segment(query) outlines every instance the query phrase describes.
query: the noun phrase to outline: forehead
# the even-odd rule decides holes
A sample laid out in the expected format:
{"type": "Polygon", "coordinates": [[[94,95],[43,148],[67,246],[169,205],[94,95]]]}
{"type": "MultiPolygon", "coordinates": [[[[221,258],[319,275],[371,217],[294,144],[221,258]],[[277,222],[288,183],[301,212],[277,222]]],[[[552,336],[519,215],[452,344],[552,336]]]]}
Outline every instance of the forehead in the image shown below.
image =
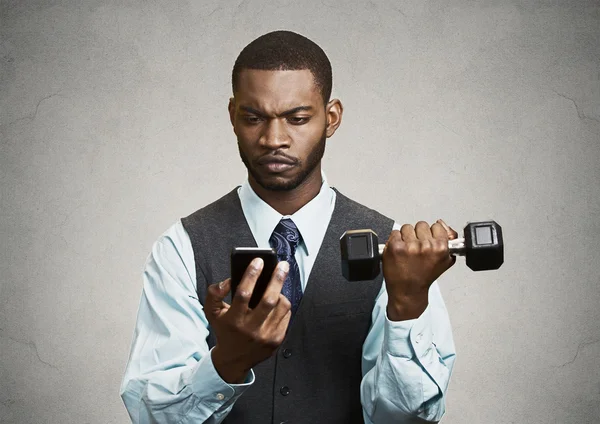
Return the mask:
{"type": "Polygon", "coordinates": [[[315,83],[314,78],[310,70],[278,70],[274,71],[245,69],[240,72],[236,91],[234,94],[237,102],[244,105],[276,110],[282,108],[288,108],[307,104],[316,105],[322,101],[321,95],[315,83]]]}

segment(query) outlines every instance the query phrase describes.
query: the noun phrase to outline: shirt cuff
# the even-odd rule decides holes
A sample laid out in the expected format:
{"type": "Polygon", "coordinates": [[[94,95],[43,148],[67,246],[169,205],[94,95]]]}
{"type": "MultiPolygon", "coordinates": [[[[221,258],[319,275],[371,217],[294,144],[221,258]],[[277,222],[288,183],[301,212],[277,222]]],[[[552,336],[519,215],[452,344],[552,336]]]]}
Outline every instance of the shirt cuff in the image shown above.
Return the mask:
{"type": "Polygon", "coordinates": [[[222,379],[216,370],[212,361],[211,349],[199,362],[197,368],[192,376],[191,388],[194,394],[200,399],[202,404],[213,410],[218,410],[227,407],[235,402],[255,380],[255,375],[252,369],[248,374],[244,383],[240,384],[229,384],[222,379]]]}
{"type": "Polygon", "coordinates": [[[390,321],[386,311],[384,330],[384,348],[390,355],[403,358],[412,359],[413,357],[422,358],[430,353],[433,337],[432,329],[430,319],[429,305],[418,318],[404,321],[390,321]]]}

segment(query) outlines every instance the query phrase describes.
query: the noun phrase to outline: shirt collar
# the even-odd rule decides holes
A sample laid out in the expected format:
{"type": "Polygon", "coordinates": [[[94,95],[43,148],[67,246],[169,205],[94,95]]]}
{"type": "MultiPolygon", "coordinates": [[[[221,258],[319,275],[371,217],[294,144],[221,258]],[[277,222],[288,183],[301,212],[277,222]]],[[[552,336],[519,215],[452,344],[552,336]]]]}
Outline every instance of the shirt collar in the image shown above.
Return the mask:
{"type": "Polygon", "coordinates": [[[322,171],[322,186],[317,196],[292,215],[282,215],[261,199],[251,187],[247,179],[243,183],[238,192],[244,214],[258,247],[270,247],[269,240],[275,228],[282,218],[291,218],[300,232],[307,255],[317,254],[332,214],[335,200],[334,192],[329,186],[325,175],[322,171]]]}

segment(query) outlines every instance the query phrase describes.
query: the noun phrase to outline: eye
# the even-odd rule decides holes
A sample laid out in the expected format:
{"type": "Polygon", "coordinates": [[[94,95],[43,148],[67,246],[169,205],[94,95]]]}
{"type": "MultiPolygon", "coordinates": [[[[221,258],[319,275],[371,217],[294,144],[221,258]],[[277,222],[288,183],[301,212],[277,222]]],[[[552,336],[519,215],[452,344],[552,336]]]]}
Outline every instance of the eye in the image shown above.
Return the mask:
{"type": "Polygon", "coordinates": [[[304,124],[308,122],[310,118],[308,117],[300,117],[294,116],[288,118],[288,122],[289,122],[294,125],[300,125],[304,124]]]}
{"type": "Polygon", "coordinates": [[[262,118],[253,115],[249,115],[247,116],[243,116],[244,121],[249,124],[257,124],[261,122],[262,122],[262,118]]]}

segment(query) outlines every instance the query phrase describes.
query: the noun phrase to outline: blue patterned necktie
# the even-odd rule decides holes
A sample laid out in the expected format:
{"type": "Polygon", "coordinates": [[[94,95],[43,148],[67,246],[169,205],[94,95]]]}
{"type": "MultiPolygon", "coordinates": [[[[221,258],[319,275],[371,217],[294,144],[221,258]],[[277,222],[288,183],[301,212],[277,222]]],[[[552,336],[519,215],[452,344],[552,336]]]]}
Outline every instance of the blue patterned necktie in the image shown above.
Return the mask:
{"type": "Polygon", "coordinates": [[[293,317],[300,303],[303,294],[301,284],[299,270],[294,254],[301,238],[298,229],[291,219],[287,218],[281,220],[275,229],[269,240],[271,247],[275,249],[278,257],[278,261],[287,261],[290,266],[288,274],[282,289],[282,294],[288,298],[291,304],[292,316],[293,317]]]}

